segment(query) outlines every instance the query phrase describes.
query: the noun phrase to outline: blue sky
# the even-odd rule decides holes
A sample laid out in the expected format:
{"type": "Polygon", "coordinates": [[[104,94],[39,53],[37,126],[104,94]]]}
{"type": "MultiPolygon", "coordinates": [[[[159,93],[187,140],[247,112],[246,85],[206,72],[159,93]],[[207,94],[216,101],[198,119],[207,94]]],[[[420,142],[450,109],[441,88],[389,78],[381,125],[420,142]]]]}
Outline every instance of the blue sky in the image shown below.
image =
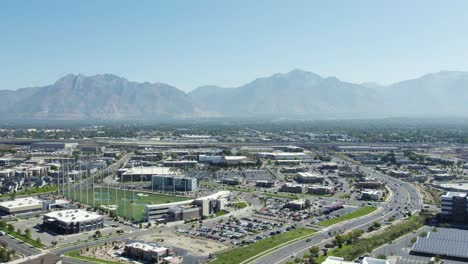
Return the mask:
{"type": "Polygon", "coordinates": [[[0,2],[0,89],[9,89],[48,84],[69,73],[82,73],[88,75],[103,73],[112,73],[137,81],[165,82],[187,91],[201,85],[213,84],[230,87],[243,84],[256,78],[298,68],[314,72],[324,76],[335,76],[343,80],[355,82],[373,81],[386,84],[441,70],[453,70],[468,71],[468,1],[424,1],[420,0],[404,1],[391,0],[383,1],[263,1],[259,0],[213,1],[114,1],[50,1],[46,0],[38,1],[5,0],[0,2]]]}

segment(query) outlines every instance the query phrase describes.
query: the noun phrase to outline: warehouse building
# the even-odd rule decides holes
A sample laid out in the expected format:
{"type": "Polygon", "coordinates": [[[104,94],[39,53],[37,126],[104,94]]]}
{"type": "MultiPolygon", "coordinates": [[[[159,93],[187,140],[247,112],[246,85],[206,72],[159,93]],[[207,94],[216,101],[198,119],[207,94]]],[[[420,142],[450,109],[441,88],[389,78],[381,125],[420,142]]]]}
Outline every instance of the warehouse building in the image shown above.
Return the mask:
{"type": "Polygon", "coordinates": [[[85,210],[77,209],[68,209],[70,210],[55,211],[44,215],[43,221],[43,225],[49,229],[61,234],[67,235],[68,234],[73,234],[100,229],[104,226],[104,217],[94,212],[90,212],[85,210]]]}
{"type": "Polygon", "coordinates": [[[24,213],[28,213],[37,211],[41,211],[43,208],[43,201],[39,199],[32,197],[26,197],[24,198],[18,198],[14,200],[10,201],[5,201],[0,203],[0,214],[3,215],[19,214],[24,213]]]}
{"type": "Polygon", "coordinates": [[[38,142],[36,143],[32,143],[30,147],[31,147],[32,150],[53,151],[66,150],[74,148],[78,146],[78,143],[74,143],[56,142],[38,142]]]}

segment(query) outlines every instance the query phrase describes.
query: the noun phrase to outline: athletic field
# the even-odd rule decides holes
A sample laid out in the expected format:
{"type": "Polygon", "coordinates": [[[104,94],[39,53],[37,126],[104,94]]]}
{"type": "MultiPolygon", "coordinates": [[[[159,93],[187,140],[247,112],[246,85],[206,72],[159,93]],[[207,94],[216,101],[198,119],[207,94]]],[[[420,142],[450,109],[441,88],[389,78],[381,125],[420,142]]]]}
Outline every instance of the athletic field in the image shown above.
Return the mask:
{"type": "Polygon", "coordinates": [[[80,193],[80,190],[70,191],[70,196],[65,189],[65,196],[81,202],[82,203],[97,207],[112,208],[116,209],[117,215],[129,218],[127,219],[142,220],[145,206],[151,204],[159,204],[182,201],[188,200],[193,198],[185,197],[150,193],[133,190],[108,189],[104,186],[101,193],[101,187],[96,187],[94,189],[83,189],[80,193]]]}

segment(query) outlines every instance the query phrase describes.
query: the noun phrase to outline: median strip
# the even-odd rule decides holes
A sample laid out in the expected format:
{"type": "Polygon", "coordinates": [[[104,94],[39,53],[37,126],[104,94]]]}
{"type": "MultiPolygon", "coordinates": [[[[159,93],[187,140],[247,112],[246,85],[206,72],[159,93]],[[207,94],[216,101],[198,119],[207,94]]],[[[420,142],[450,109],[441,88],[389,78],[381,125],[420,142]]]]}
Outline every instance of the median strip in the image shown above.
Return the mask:
{"type": "Polygon", "coordinates": [[[327,227],[336,224],[349,220],[367,215],[377,210],[377,208],[375,207],[369,206],[365,206],[361,208],[360,208],[355,211],[336,218],[333,218],[316,223],[321,226],[327,227]]]}
{"type": "Polygon", "coordinates": [[[299,228],[294,230],[287,232],[259,241],[247,246],[230,250],[221,254],[214,260],[209,263],[216,264],[231,264],[246,263],[254,260],[271,251],[275,250],[288,244],[312,235],[315,231],[315,230],[303,228],[299,228]]]}

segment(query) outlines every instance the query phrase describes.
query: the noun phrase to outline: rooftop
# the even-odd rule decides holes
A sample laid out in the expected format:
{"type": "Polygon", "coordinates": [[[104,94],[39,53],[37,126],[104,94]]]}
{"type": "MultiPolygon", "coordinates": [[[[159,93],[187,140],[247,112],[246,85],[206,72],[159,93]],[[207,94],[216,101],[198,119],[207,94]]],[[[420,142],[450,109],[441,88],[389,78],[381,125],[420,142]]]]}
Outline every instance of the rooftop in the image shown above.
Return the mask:
{"type": "Polygon", "coordinates": [[[19,208],[29,206],[41,206],[43,201],[37,198],[33,197],[25,197],[23,198],[18,198],[14,200],[10,201],[1,202],[0,205],[0,207],[3,207],[11,209],[19,208]]]}
{"type": "Polygon", "coordinates": [[[468,230],[463,230],[448,228],[438,228],[437,232],[429,232],[427,237],[418,237],[417,242],[413,246],[412,251],[419,253],[427,253],[436,255],[456,257],[468,258],[468,251],[466,250],[468,247],[468,230]]]}
{"type": "Polygon", "coordinates": [[[89,220],[96,220],[104,216],[102,216],[94,212],[90,212],[85,210],[77,209],[67,209],[69,210],[64,210],[51,212],[44,215],[50,218],[52,218],[56,220],[68,223],[89,220]]]}
{"type": "Polygon", "coordinates": [[[441,196],[444,197],[466,197],[467,195],[467,193],[463,192],[447,192],[447,194],[441,196]]]}
{"type": "Polygon", "coordinates": [[[166,252],[168,248],[164,247],[161,247],[155,244],[151,244],[138,242],[132,242],[134,243],[127,244],[126,247],[130,247],[140,249],[146,251],[150,251],[160,253],[158,254],[164,253],[166,252]]]}
{"type": "Polygon", "coordinates": [[[173,169],[174,168],[166,167],[158,167],[152,166],[154,167],[134,167],[129,169],[125,172],[122,174],[127,175],[146,175],[171,174],[177,174],[178,171],[173,169]]]}

